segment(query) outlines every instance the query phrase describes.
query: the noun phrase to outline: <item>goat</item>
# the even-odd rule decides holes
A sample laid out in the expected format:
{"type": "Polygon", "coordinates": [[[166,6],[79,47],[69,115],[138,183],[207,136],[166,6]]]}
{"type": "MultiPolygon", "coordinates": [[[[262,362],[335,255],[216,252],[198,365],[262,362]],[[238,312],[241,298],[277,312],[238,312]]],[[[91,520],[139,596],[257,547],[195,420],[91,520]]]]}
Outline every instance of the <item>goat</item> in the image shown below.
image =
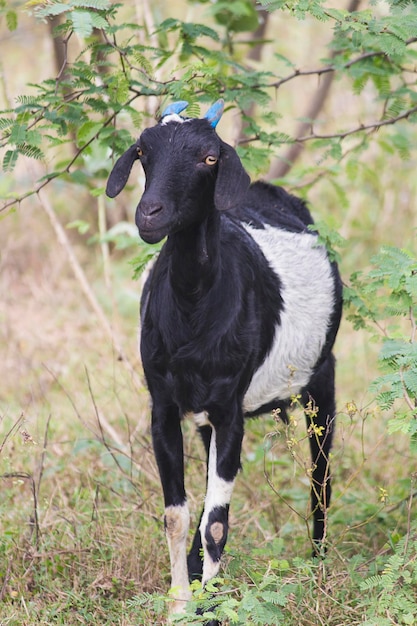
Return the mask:
{"type": "Polygon", "coordinates": [[[107,182],[107,195],[114,198],[125,186],[134,161],[139,158],[145,173],[145,189],[136,211],[136,222],[141,238],[150,245],[167,238],[145,284],[141,301],[141,358],[152,402],[152,438],[164,495],[165,511],[164,520],[170,560],[174,612],[181,612],[190,596],[188,581],[199,577],[203,584],[217,574],[228,531],[229,506],[240,461],[245,416],[256,416],[279,408],[284,421],[292,396],[299,394],[304,405],[314,402],[316,427],[309,430],[312,461],[311,500],[314,544],[318,552],[326,532],[326,513],[331,494],[329,459],[335,415],[334,360],[332,350],[341,317],[341,283],[337,267],[309,227],[314,222],[304,202],[272,184],[251,182],[235,150],[218,136],[215,129],[225,106],[221,99],[200,120],[181,116],[188,103],[183,101],[168,106],[157,126],[145,129],[138,140],[117,161],[107,182]],[[207,481],[204,507],[187,561],[186,546],[190,518],[185,489],[181,419],[193,413],[207,453],[207,481]]]}

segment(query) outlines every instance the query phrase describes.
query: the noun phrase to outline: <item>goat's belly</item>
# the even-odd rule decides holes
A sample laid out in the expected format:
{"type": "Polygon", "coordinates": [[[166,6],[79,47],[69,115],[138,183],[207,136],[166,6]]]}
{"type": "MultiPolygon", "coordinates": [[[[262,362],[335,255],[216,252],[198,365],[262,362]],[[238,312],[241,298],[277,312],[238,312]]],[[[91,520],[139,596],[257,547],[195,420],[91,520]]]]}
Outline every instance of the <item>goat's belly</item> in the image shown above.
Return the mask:
{"type": "Polygon", "coordinates": [[[244,411],[253,412],[263,405],[276,400],[287,400],[296,394],[308,384],[325,345],[334,305],[334,277],[325,249],[317,244],[317,239],[314,235],[289,232],[270,227],[259,229],[247,227],[248,232],[259,245],[273,270],[279,277],[282,287],[283,309],[280,316],[280,323],[276,326],[274,340],[270,350],[263,362],[255,372],[244,398],[244,411]]]}
{"type": "Polygon", "coordinates": [[[261,407],[270,403],[275,400],[286,400],[297,394],[307,385],[311,378],[313,372],[314,364],[310,367],[308,363],[303,363],[302,359],[290,358],[283,360],[273,352],[266,359],[260,368],[255,372],[248,389],[244,397],[243,407],[244,413],[254,413],[261,407]]]}

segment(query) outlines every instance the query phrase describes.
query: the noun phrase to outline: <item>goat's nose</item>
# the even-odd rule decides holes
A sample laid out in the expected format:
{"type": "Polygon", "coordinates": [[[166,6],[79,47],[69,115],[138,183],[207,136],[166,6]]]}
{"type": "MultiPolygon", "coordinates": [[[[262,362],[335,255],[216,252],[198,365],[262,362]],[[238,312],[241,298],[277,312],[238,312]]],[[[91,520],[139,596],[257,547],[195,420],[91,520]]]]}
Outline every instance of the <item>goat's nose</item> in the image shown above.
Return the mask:
{"type": "Polygon", "coordinates": [[[149,217],[154,216],[161,211],[162,211],[163,207],[162,203],[157,201],[140,201],[139,208],[143,216],[149,217]]]}

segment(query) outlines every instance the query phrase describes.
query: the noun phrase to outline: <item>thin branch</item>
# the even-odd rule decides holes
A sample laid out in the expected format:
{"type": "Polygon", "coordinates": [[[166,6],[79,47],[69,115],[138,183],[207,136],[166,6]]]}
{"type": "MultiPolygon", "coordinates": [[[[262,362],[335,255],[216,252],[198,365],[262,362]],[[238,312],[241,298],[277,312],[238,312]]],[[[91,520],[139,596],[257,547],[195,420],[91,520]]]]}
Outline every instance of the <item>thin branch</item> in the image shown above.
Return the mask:
{"type": "MultiPolygon", "coordinates": [[[[295,69],[292,73],[276,81],[263,86],[265,86],[277,89],[286,83],[298,77],[313,76],[315,75],[320,76],[327,73],[332,73],[342,69],[347,69],[360,62],[367,59],[377,57],[389,57],[384,51],[377,51],[375,52],[366,52],[345,63],[340,66],[332,65],[328,65],[316,69],[304,70],[295,69]]],[[[407,40],[404,44],[407,46],[413,43],[417,42],[417,37],[414,37],[407,40]]],[[[254,87],[260,87],[263,85],[257,85],[254,87]]],[[[332,54],[332,57],[337,55],[332,54]]]]}
{"type": "Polygon", "coordinates": [[[416,482],[417,476],[415,472],[411,477],[410,494],[408,499],[407,508],[407,530],[405,542],[404,547],[404,557],[406,556],[408,548],[409,541],[411,534],[411,527],[412,517],[411,513],[412,509],[414,494],[414,487],[416,482]]]}
{"type": "MultiPolygon", "coordinates": [[[[313,70],[301,71],[297,70],[291,75],[273,84],[276,89],[286,82],[298,76],[307,76],[316,74],[319,78],[324,74],[321,84],[303,117],[309,121],[301,122],[295,134],[298,139],[288,149],[283,157],[274,161],[271,165],[270,170],[267,176],[269,180],[281,177],[288,173],[293,164],[299,157],[303,149],[303,142],[299,138],[303,136],[316,118],[324,105],[330,90],[337,68],[333,65],[329,65],[314,72],[313,70]]],[[[364,60],[381,56],[387,56],[383,51],[377,52],[368,52],[364,53],[344,64],[342,68],[347,69],[364,60]]],[[[351,0],[347,10],[352,13],[357,10],[361,0],[351,0]]],[[[417,41],[416,36],[407,40],[406,45],[409,45],[417,41]]],[[[335,58],[338,53],[335,49],[331,54],[331,58],[335,58]]]]}
{"type": "Polygon", "coordinates": [[[133,381],[138,388],[142,386],[141,382],[133,366],[127,357],[119,340],[96,296],[92,290],[85,274],[75,254],[72,246],[66,233],[44,191],[38,190],[37,194],[41,206],[47,215],[54,230],[58,241],[64,249],[73,272],[80,285],[81,289],[90,305],[97,317],[98,321],[105,332],[109,337],[116,352],[118,358],[125,366],[129,372],[133,381]]]}
{"type": "Polygon", "coordinates": [[[8,559],[7,568],[3,578],[3,582],[0,591],[0,602],[3,602],[3,600],[6,594],[8,585],[9,583],[11,572],[12,559],[10,558],[8,559]]]}
{"type": "Polygon", "coordinates": [[[0,445],[0,455],[3,450],[4,447],[9,439],[14,433],[14,432],[18,430],[24,420],[24,414],[22,413],[6,434],[3,439],[3,440],[0,445]]]}
{"type": "Polygon", "coordinates": [[[47,448],[49,427],[52,415],[49,414],[45,428],[43,446],[39,466],[38,477],[36,487],[39,496],[42,478],[43,476],[45,460],[47,448]]]}
{"type": "Polygon", "coordinates": [[[417,330],[416,319],[414,315],[414,312],[413,307],[410,307],[409,312],[409,317],[411,325],[412,333],[411,331],[410,343],[415,343],[416,339],[417,330]]]}
{"type": "MultiPolygon", "coordinates": [[[[335,74],[334,72],[330,72],[324,75],[319,88],[316,92],[303,117],[308,120],[300,123],[296,132],[297,137],[301,136],[306,133],[311,123],[311,120],[315,120],[320,112],[323,108],[331,89],[335,74]]],[[[297,142],[289,147],[282,159],[277,159],[272,164],[267,179],[279,178],[285,175],[299,157],[304,148],[303,143],[297,142]]],[[[347,11],[351,13],[358,10],[361,0],[350,0],[347,11]]],[[[331,53],[331,59],[335,58],[338,53],[335,49],[331,53]]]]}
{"type": "Polygon", "coordinates": [[[313,133],[296,139],[297,142],[304,142],[315,139],[331,139],[335,138],[342,139],[360,132],[370,130],[377,130],[384,126],[392,125],[400,121],[408,118],[415,113],[417,113],[417,106],[414,107],[395,117],[384,120],[380,120],[376,122],[372,122],[367,124],[363,124],[355,128],[343,132],[326,134],[319,134],[313,133]]]}
{"type": "Polygon", "coordinates": [[[31,473],[23,472],[8,472],[0,475],[0,478],[7,479],[18,479],[28,481],[30,485],[32,494],[33,504],[33,518],[30,518],[29,523],[35,539],[34,541],[36,550],[39,550],[40,532],[39,520],[38,515],[38,502],[36,486],[35,481],[31,473]]]}
{"type": "MultiPolygon", "coordinates": [[[[0,213],[13,206],[20,203],[29,197],[39,193],[46,186],[53,180],[67,173],[71,172],[72,167],[78,158],[98,137],[103,129],[110,125],[118,115],[118,112],[114,112],[103,124],[100,130],[87,142],[83,145],[71,159],[64,169],[61,170],[48,175],[44,179],[38,186],[22,195],[17,198],[14,198],[6,202],[0,209],[0,213]]],[[[135,93],[125,104],[124,106],[128,106],[141,94],[135,93]]]]}

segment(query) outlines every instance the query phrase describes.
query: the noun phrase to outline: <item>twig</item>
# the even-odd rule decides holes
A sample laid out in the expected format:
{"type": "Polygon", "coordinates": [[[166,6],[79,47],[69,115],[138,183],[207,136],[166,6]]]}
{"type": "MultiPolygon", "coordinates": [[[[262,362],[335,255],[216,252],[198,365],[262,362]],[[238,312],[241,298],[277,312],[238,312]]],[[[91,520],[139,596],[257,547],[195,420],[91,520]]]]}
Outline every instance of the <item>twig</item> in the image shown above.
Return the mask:
{"type": "MultiPolygon", "coordinates": [[[[67,255],[68,260],[75,276],[79,283],[82,290],[95,314],[101,326],[109,337],[116,352],[118,358],[125,366],[129,372],[135,384],[139,389],[142,385],[141,382],[133,366],[127,357],[118,338],[97,298],[91,288],[84,271],[75,255],[73,248],[63,227],[58,219],[54,210],[45,192],[38,189],[38,196],[40,204],[47,215],[55,232],[58,241],[64,249],[67,255]]],[[[145,423],[142,427],[145,428],[145,423]]]]}
{"type": "Polygon", "coordinates": [[[417,330],[416,319],[415,319],[413,307],[410,307],[409,312],[409,317],[411,325],[412,330],[410,339],[410,343],[415,343],[417,330]]]}
{"type": "Polygon", "coordinates": [[[53,415],[49,414],[46,425],[45,430],[42,450],[39,467],[37,484],[36,487],[39,496],[40,491],[40,487],[44,469],[44,465],[46,454],[48,440],[48,436],[49,426],[52,416],[53,415]]]}
{"type": "Polygon", "coordinates": [[[8,583],[10,579],[11,569],[11,559],[9,559],[7,564],[7,568],[5,573],[4,576],[2,585],[0,591],[0,602],[2,602],[5,596],[7,588],[8,583]]]}
{"type": "Polygon", "coordinates": [[[128,477],[129,481],[136,492],[140,491],[137,486],[132,477],[132,471],[128,472],[123,468],[117,456],[119,453],[128,459],[132,468],[133,463],[145,474],[149,477],[149,473],[138,463],[135,463],[133,457],[129,455],[126,451],[127,446],[123,442],[115,430],[104,416],[98,409],[92,388],[89,374],[87,368],[85,370],[90,397],[92,401],[97,423],[100,433],[100,440],[108,452],[111,456],[117,467],[123,475],[128,477]],[[104,430],[110,436],[117,445],[117,446],[112,445],[108,442],[104,430]]]}
{"type": "Polygon", "coordinates": [[[40,532],[38,513],[38,502],[36,486],[35,481],[32,474],[25,472],[11,472],[0,475],[0,478],[7,479],[17,479],[26,480],[30,483],[33,501],[33,518],[30,519],[30,525],[34,533],[36,550],[39,550],[40,532]]]}
{"type": "MultiPolygon", "coordinates": [[[[336,72],[332,71],[325,74],[323,78],[320,86],[308,107],[306,112],[302,117],[308,120],[300,123],[295,134],[297,138],[304,135],[309,127],[316,118],[324,106],[334,79],[335,73],[336,72]]],[[[276,159],[272,164],[267,179],[279,178],[285,175],[289,171],[293,164],[299,157],[304,148],[303,143],[297,142],[288,147],[286,154],[280,160],[276,159]]],[[[361,0],[350,0],[347,11],[351,13],[358,10],[361,0]]],[[[331,59],[335,58],[338,52],[334,49],[331,53],[331,59]]]]}
{"type": "Polygon", "coordinates": [[[24,414],[22,413],[6,434],[0,446],[0,455],[2,451],[8,440],[19,427],[24,420],[24,414]]]}
{"type": "Polygon", "coordinates": [[[403,506],[405,502],[407,502],[409,507],[410,502],[410,498],[413,499],[417,497],[417,491],[411,491],[410,495],[407,495],[407,497],[403,498],[388,508],[388,513],[390,514],[396,510],[397,510],[403,506]]]}
{"type": "MultiPolygon", "coordinates": [[[[359,55],[339,67],[332,65],[328,65],[319,68],[308,70],[302,70],[296,69],[290,74],[278,80],[267,85],[253,85],[256,87],[266,86],[277,89],[281,87],[284,84],[296,78],[315,75],[319,77],[324,74],[336,72],[341,69],[348,69],[364,60],[376,57],[387,57],[386,53],[382,51],[377,51],[375,52],[367,52],[359,55]]],[[[407,46],[417,42],[417,37],[412,37],[405,42],[406,47],[407,46]]]]}
{"type": "Polygon", "coordinates": [[[380,127],[391,125],[408,118],[415,113],[417,113],[417,106],[414,107],[395,117],[364,124],[349,130],[337,133],[321,134],[312,133],[302,137],[297,138],[296,142],[303,142],[315,139],[332,139],[334,138],[343,139],[351,135],[368,130],[379,130],[380,127]]]}
{"type": "MultiPolygon", "coordinates": [[[[16,197],[4,203],[0,208],[0,212],[4,211],[16,204],[19,204],[29,197],[39,193],[41,190],[53,180],[67,173],[71,172],[72,167],[78,158],[98,137],[101,131],[112,123],[117,116],[117,112],[115,112],[104,121],[100,130],[87,142],[80,148],[63,169],[46,176],[42,182],[36,187],[16,198],[16,197]]],[[[140,92],[134,92],[134,95],[126,102],[124,106],[129,106],[135,99],[141,95],[140,92]]],[[[42,113],[36,121],[40,121],[44,118],[42,113]]],[[[43,112],[44,112],[48,109],[44,107],[43,112]]],[[[37,122],[33,122],[31,126],[32,126],[37,122]]]]}
{"type": "Polygon", "coordinates": [[[411,533],[411,513],[414,495],[413,488],[417,478],[417,474],[412,474],[411,478],[410,495],[408,499],[407,508],[407,530],[404,547],[404,558],[407,553],[408,545],[411,533]]]}
{"type": "Polygon", "coordinates": [[[105,237],[107,230],[106,210],[104,196],[100,195],[97,199],[98,225],[100,240],[100,245],[103,262],[103,269],[105,282],[107,290],[111,293],[111,282],[110,259],[109,244],[105,237]]]}

